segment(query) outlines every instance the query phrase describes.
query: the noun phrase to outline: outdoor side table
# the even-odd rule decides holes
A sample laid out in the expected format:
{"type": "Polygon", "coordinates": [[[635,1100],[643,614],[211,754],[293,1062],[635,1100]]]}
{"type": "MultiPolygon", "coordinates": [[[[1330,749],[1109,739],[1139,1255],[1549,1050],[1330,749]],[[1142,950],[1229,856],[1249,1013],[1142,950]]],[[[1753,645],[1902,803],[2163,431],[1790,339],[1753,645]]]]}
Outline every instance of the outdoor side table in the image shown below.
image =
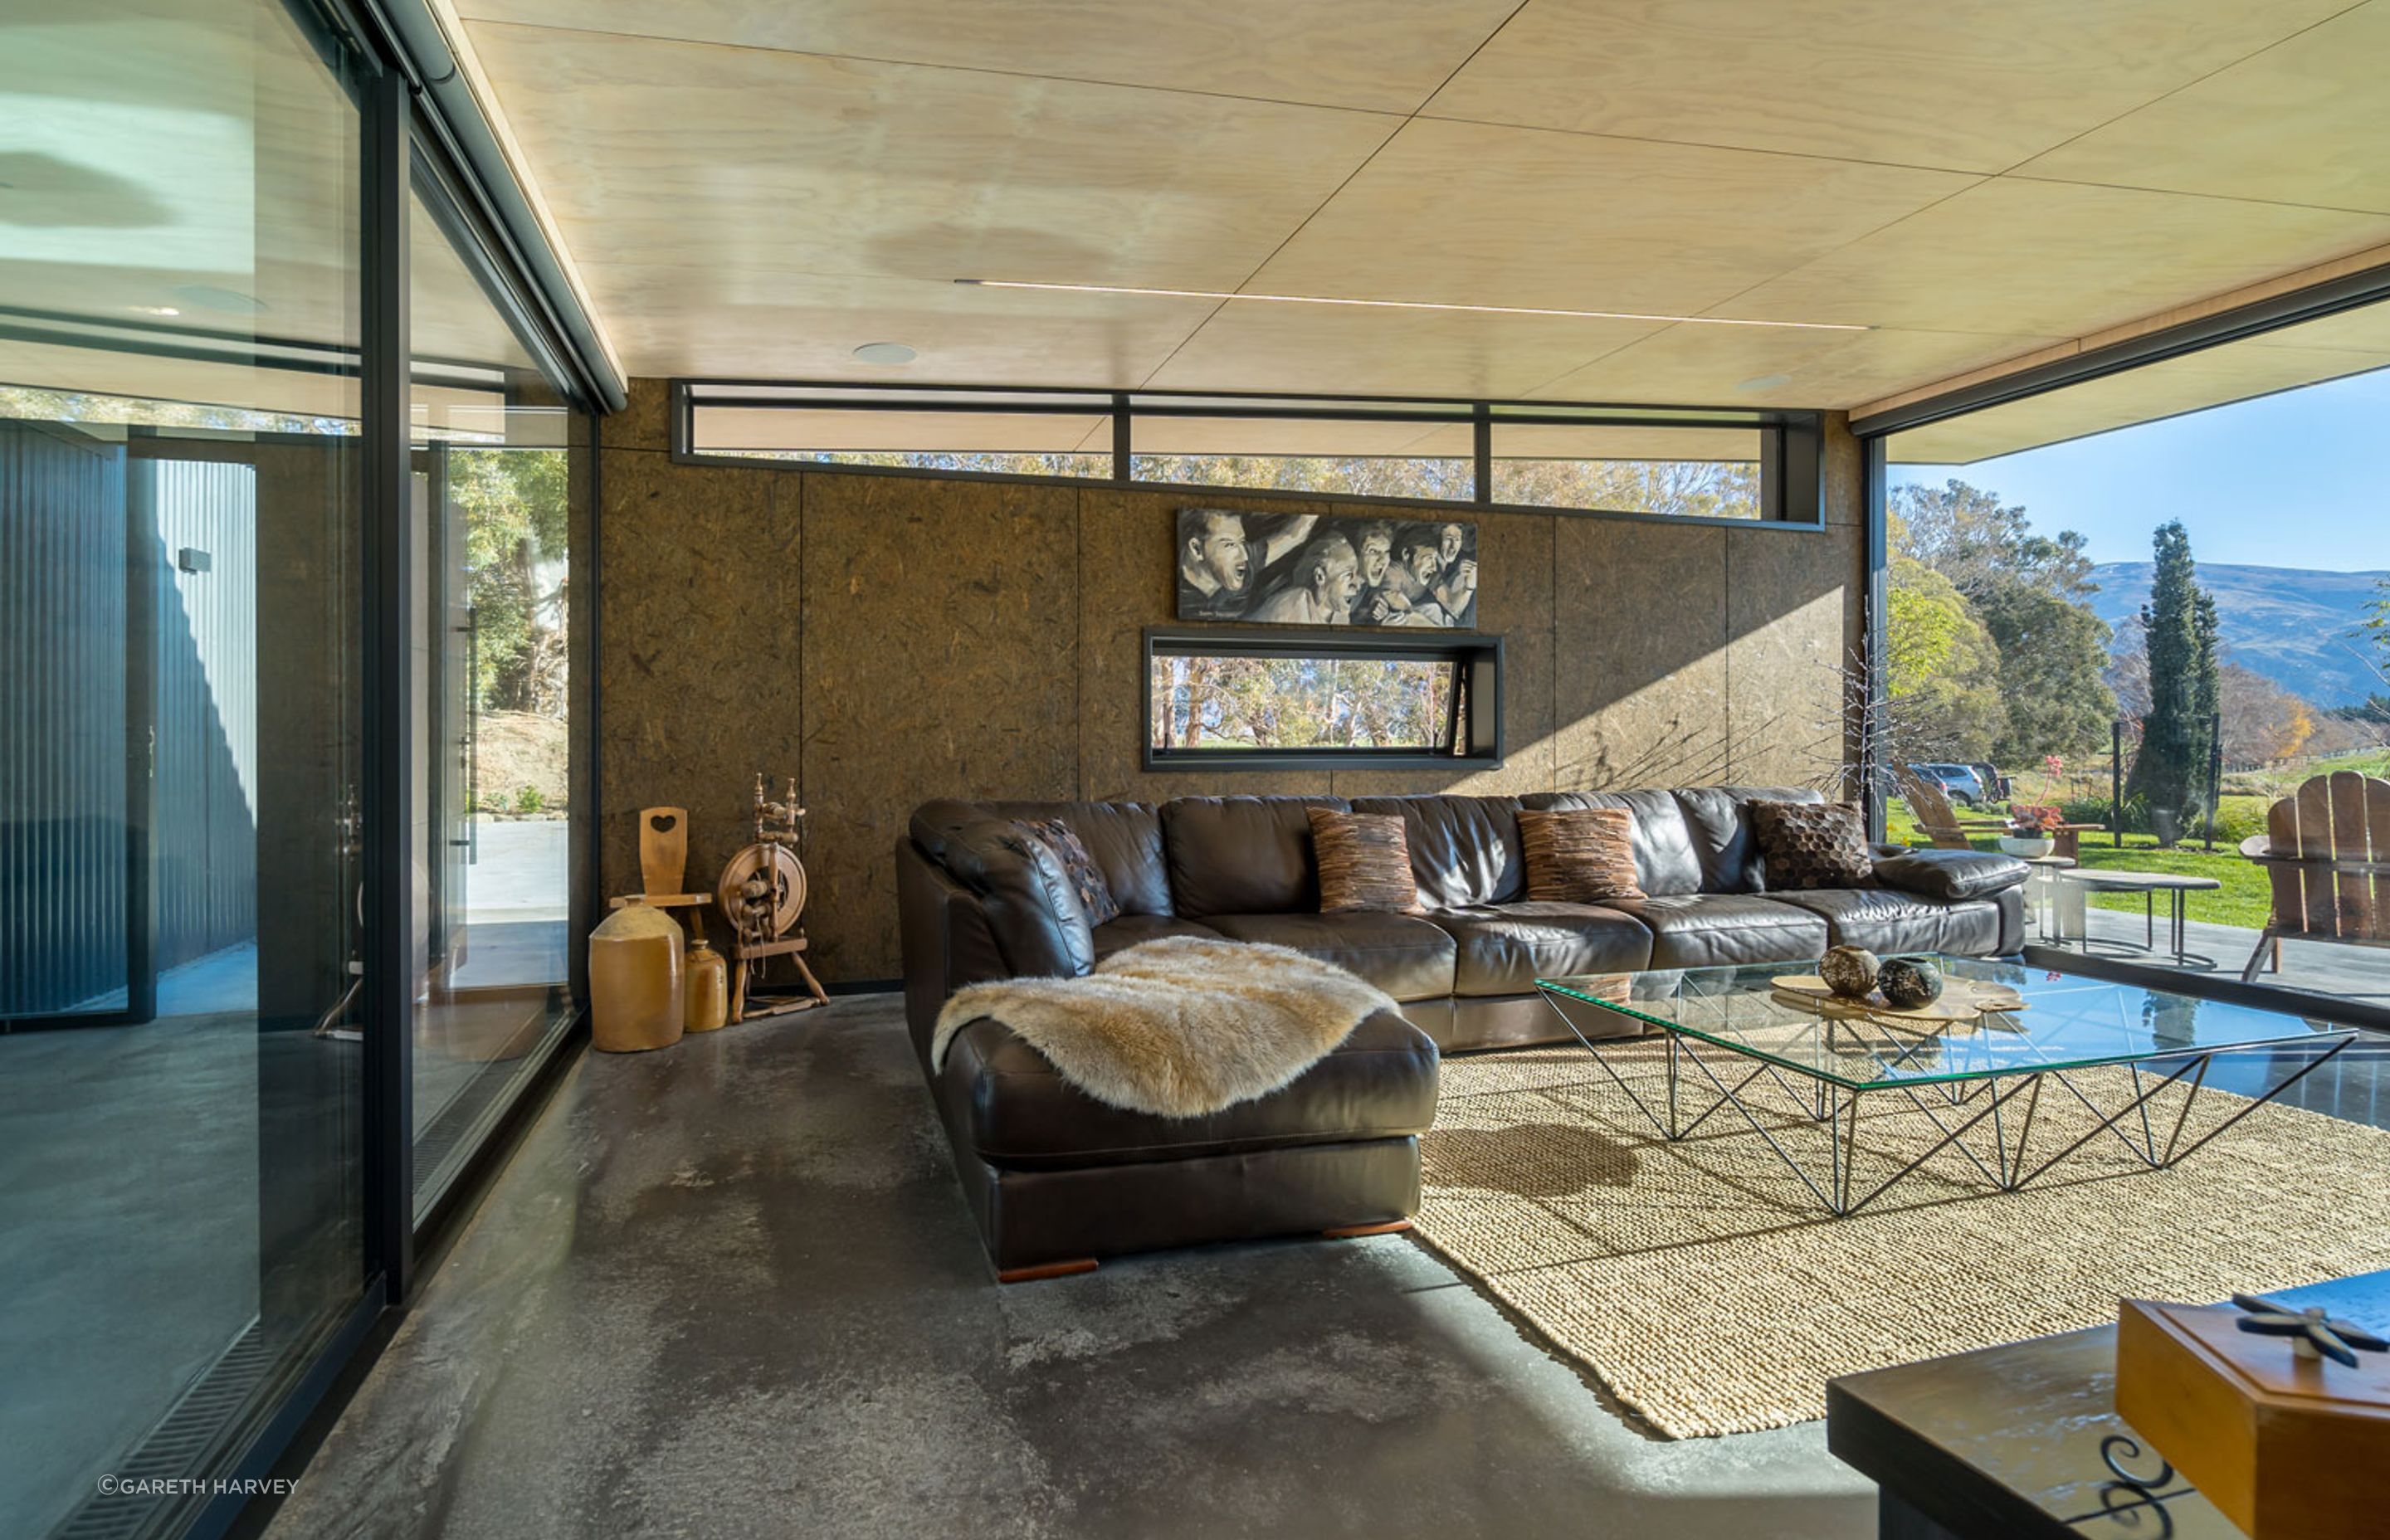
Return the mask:
{"type": "MultiPolygon", "coordinates": [[[[2154,951],[2154,901],[2162,892],[2169,897],[2169,938],[2173,956],[2178,965],[2193,960],[2186,954],[2187,896],[2190,892],[2220,890],[2222,883],[2216,878],[2184,874],[2080,868],[2059,873],[2060,883],[2075,891],[2070,902],[2079,907],[2084,894],[2093,892],[2139,893],[2145,897],[2145,951],[2154,951]]],[[[2087,923],[2080,939],[2086,952],[2090,945],[2087,923]]],[[[2212,965],[2212,959],[2196,959],[2212,965]]]]}
{"type": "Polygon", "coordinates": [[[2059,880],[2060,874],[2078,866],[2075,858],[2055,854],[2022,858],[2031,869],[2027,884],[2028,909],[2035,932],[2045,943],[2078,940],[2085,932],[2081,890],[2065,890],[2059,880]]]}

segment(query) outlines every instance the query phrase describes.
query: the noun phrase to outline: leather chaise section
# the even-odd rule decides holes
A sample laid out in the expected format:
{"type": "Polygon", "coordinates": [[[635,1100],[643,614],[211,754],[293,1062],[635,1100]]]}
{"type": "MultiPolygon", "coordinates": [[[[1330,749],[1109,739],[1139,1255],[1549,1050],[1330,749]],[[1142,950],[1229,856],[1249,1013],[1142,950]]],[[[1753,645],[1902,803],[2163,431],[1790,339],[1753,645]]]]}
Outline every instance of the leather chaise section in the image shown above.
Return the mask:
{"type": "Polygon", "coordinates": [[[1454,994],[1463,996],[1532,994],[1536,978],[1638,969],[1650,965],[1652,933],[1639,921],[1613,908],[1570,903],[1523,900],[1504,905],[1443,910],[1428,918],[1454,938],[1457,949],[1454,994]]]}
{"type": "Polygon", "coordinates": [[[1614,906],[1642,922],[1653,935],[1651,967],[1661,969],[1697,968],[1815,959],[1828,948],[1829,927],[1822,917],[1769,896],[1699,893],[1620,902],[1614,906]]]}
{"type": "Polygon", "coordinates": [[[1233,940],[1286,946],[1347,969],[1399,1002],[1446,997],[1454,994],[1456,947],[1452,936],[1424,918],[1376,911],[1352,911],[1330,914],[1278,914],[1211,915],[1202,922],[1233,940]]]}
{"type": "Polygon", "coordinates": [[[964,1110],[961,1124],[971,1152],[991,1165],[1027,1169],[1170,1161],[1291,1145],[1410,1136],[1433,1123],[1438,1084],[1437,1052],[1430,1038],[1402,1017],[1381,1011],[1361,1021],[1346,1040],[1282,1090],[1204,1116],[1168,1118],[1115,1108],[1096,1100],[1062,1079],[1047,1059],[998,1021],[985,1019],[969,1024],[951,1041],[941,1074],[941,1095],[964,1110]]]}
{"type": "Polygon", "coordinates": [[[1092,931],[1095,955],[1099,960],[1128,947],[1148,941],[1175,936],[1218,939],[1222,932],[1200,922],[1150,914],[1124,914],[1118,918],[1092,931]]]}

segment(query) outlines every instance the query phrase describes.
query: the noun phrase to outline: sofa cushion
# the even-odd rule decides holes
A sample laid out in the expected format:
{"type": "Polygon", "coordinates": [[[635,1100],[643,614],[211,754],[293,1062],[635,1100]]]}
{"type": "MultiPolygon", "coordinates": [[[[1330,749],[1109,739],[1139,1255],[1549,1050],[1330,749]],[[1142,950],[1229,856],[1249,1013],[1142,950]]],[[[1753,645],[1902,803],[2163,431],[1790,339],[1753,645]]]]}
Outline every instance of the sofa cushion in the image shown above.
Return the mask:
{"type": "MultiPolygon", "coordinates": [[[[1954,905],[1886,888],[1777,892],[1771,898],[1820,916],[1828,924],[1831,943],[1861,946],[1881,956],[1945,950],[1952,930],[1954,905]]],[[[1993,905],[1980,901],[1971,906],[1981,911],[1974,925],[1961,928],[1982,931],[1985,943],[1998,940],[1998,916],[1993,905]]]]}
{"type": "Polygon", "coordinates": [[[1466,996],[1521,995],[1533,991],[1536,978],[1644,969],[1651,957],[1651,933],[1638,921],[1615,909],[1582,904],[1545,901],[1522,901],[1506,905],[1439,911],[1429,919],[1452,936],[1456,945],[1456,995],[1466,996]]]}
{"type": "Polygon", "coordinates": [[[1381,1010],[1363,1020],[1344,1041],[1286,1087],[1200,1118],[1166,1118],[1113,1108],[1093,1099],[1062,1079],[1048,1060],[997,1021],[985,1018],[966,1026],[951,1042],[939,1079],[959,1140],[990,1165],[1018,1169],[1068,1168],[1160,1161],[1303,1145],[1415,1136],[1432,1124],[1437,1094],[1437,1051],[1426,1035],[1398,1016],[1381,1010]]]}
{"type": "Polygon", "coordinates": [[[1322,914],[1367,910],[1418,914],[1421,907],[1405,833],[1405,820],[1394,815],[1372,815],[1315,807],[1305,810],[1312,832],[1322,914]]]}
{"type": "Polygon", "coordinates": [[[989,929],[1014,977],[1075,977],[1090,971],[1095,957],[1091,926],[1059,858],[1046,843],[1012,821],[987,817],[948,825],[939,831],[945,870],[981,901],[989,929]]]}
{"type": "Polygon", "coordinates": [[[1097,959],[1146,941],[1176,936],[1218,939],[1220,932],[1200,923],[1164,916],[1144,915],[1124,915],[1111,922],[1094,929],[1091,935],[1097,959]]]}
{"type": "Polygon", "coordinates": [[[1651,968],[1670,969],[1816,960],[1829,946],[1829,926],[1821,916],[1764,895],[1697,893],[1656,896],[1614,905],[1642,922],[1653,936],[1651,968]]]}
{"type": "Polygon", "coordinates": [[[1119,917],[1121,911],[1101,871],[1083,841],[1066,822],[1058,817],[1013,819],[1015,826],[1045,843],[1060,862],[1090,926],[1101,926],[1119,917]]]}
{"type": "Polygon", "coordinates": [[[1520,798],[1522,808],[1556,809],[1604,807],[1625,808],[1635,816],[1632,836],[1638,886],[1650,896],[1691,894],[1703,891],[1703,874],[1690,828],[1676,795],[1666,790],[1640,790],[1619,793],[1591,792],[1538,793],[1520,798]]]}
{"type": "Polygon", "coordinates": [[[1632,847],[1632,814],[1623,808],[1521,810],[1521,841],[1528,872],[1528,898],[1538,901],[1596,904],[1647,896],[1637,884],[1632,847]]]}
{"type": "Polygon", "coordinates": [[[1755,892],[1767,890],[1763,853],[1755,835],[1751,809],[1754,801],[1812,803],[1824,800],[1817,790],[1802,788],[1723,787],[1679,789],[1673,793],[1683,814],[1703,874],[1702,891],[1719,892],[1755,892]]]}
{"type": "Polygon", "coordinates": [[[1255,914],[1207,916],[1203,922],[1231,939],[1282,945],[1345,968],[1400,1002],[1449,996],[1455,981],[1455,944],[1450,935],[1424,918],[1387,912],[1350,911],[1334,914],[1255,914]]]}
{"type": "Polygon", "coordinates": [[[980,819],[1023,820],[1060,819],[1074,832],[1092,856],[1112,897],[1124,913],[1166,915],[1172,912],[1158,809],[1148,803],[1013,800],[979,802],[937,798],[917,809],[910,827],[914,838],[933,861],[944,864],[944,836],[957,827],[980,819]]]}
{"type": "Polygon", "coordinates": [[[1878,882],[1928,896],[1948,900],[1981,898],[2024,883],[2031,868],[2018,858],[1994,853],[1947,850],[1921,850],[1903,853],[1874,861],[1873,875],[1878,882]]]}
{"type": "Polygon", "coordinates": [[[1399,815],[1403,817],[1416,880],[1422,902],[1433,909],[1507,903],[1524,895],[1524,875],[1516,819],[1519,804],[1515,798],[1437,795],[1353,799],[1352,807],[1356,813],[1399,815]]]}
{"type": "Polygon", "coordinates": [[[1871,885],[1874,864],[1866,837],[1865,816],[1855,804],[1835,802],[1801,803],[1757,800],[1749,804],[1755,839],[1765,859],[1766,886],[1768,891],[1840,889],[1871,885]]]}
{"type": "Polygon", "coordinates": [[[1348,804],[1333,798],[1239,796],[1176,799],[1162,806],[1161,822],[1175,914],[1200,920],[1213,915],[1317,912],[1319,899],[1306,809],[1317,806],[1343,810],[1348,804]]]}

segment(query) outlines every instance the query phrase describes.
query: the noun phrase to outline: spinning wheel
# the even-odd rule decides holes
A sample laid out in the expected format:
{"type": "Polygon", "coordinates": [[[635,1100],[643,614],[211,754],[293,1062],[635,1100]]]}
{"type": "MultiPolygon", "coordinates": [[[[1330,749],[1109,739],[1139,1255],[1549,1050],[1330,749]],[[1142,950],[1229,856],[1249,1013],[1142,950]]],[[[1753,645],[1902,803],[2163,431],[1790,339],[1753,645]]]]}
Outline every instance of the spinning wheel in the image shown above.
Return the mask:
{"type": "Polygon", "coordinates": [[[807,942],[798,926],[807,896],[807,878],[795,851],[803,812],[797,804],[793,779],[783,802],[768,801],[760,774],[754,787],[754,842],[741,849],[726,863],[713,895],[735,930],[731,953],[736,967],[728,1017],[739,1021],[828,1004],[826,994],[804,962],[807,942]],[[788,956],[806,994],[768,996],[755,991],[772,957],[788,956]]]}
{"type": "Polygon", "coordinates": [[[739,850],[725,867],[715,893],[716,900],[742,938],[763,941],[776,940],[794,928],[807,898],[807,881],[802,864],[791,851],[778,844],[752,844],[739,850]]]}

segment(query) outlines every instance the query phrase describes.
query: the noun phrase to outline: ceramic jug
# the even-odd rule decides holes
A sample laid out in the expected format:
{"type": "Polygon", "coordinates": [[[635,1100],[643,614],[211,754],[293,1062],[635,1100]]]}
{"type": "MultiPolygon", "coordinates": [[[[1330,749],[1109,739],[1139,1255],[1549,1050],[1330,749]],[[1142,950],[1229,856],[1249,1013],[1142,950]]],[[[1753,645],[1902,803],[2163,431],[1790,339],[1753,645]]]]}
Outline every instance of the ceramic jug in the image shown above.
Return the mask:
{"type": "Polygon", "coordinates": [[[668,915],[634,899],[612,913],[592,931],[588,946],[592,1043],[601,1052],[633,1052],[669,1046],[683,1035],[685,1020],[684,943],[679,924],[668,915]]]}
{"type": "Polygon", "coordinates": [[[691,944],[687,955],[687,992],[686,1030],[690,1033],[709,1032],[725,1026],[727,1017],[727,971],[726,959],[700,937],[691,944]]]}

